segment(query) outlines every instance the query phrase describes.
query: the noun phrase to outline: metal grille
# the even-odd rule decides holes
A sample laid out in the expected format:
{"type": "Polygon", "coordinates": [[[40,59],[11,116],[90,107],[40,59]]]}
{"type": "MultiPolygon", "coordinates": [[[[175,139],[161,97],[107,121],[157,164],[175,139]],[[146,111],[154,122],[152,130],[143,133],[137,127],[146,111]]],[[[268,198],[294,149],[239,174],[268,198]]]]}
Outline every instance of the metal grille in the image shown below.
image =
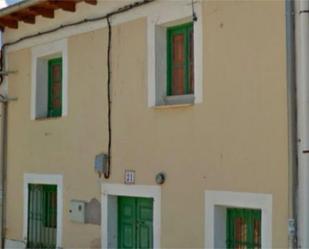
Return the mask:
{"type": "Polygon", "coordinates": [[[27,248],[56,248],[56,241],[57,219],[57,185],[49,185],[29,184],[28,209],[28,229],[27,244],[27,248]]]}
{"type": "Polygon", "coordinates": [[[227,248],[244,249],[257,249],[261,248],[261,210],[244,209],[230,208],[227,211],[227,248]]]}

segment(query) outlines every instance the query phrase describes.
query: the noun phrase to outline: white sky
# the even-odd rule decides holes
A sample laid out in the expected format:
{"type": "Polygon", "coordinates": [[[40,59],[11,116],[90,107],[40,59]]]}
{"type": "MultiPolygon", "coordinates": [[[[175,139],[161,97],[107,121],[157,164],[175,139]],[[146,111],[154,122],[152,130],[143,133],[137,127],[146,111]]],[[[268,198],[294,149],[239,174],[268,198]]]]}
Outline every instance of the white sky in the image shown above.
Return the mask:
{"type": "Polygon", "coordinates": [[[4,0],[0,0],[0,9],[6,7],[7,5],[6,1],[4,0]]]}

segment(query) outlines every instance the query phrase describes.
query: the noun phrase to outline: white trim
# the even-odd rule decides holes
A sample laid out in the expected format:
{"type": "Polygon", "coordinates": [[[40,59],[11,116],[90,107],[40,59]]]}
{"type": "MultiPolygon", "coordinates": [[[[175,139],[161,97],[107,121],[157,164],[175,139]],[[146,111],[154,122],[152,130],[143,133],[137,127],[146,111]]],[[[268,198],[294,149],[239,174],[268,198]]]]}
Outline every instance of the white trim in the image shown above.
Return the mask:
{"type": "Polygon", "coordinates": [[[63,206],[63,176],[61,175],[45,174],[33,174],[29,173],[25,174],[24,175],[24,206],[23,211],[24,209],[23,216],[24,220],[23,225],[23,237],[26,242],[27,240],[28,217],[28,185],[31,184],[52,184],[57,185],[57,231],[56,240],[57,238],[56,247],[61,249],[62,245],[62,228],[63,206]]]}
{"type": "Polygon", "coordinates": [[[67,39],[62,39],[64,40],[60,40],[48,43],[38,46],[32,48],[32,73],[31,96],[31,118],[32,120],[36,119],[37,115],[36,111],[37,107],[37,93],[38,75],[37,71],[39,59],[57,54],[60,54],[62,58],[62,116],[67,116],[68,112],[68,56],[67,39]]]}
{"type": "MultiPolygon", "coordinates": [[[[165,60],[164,55],[158,51],[157,38],[162,35],[157,32],[157,27],[168,27],[173,25],[187,22],[192,20],[192,6],[185,1],[171,1],[169,6],[162,5],[160,9],[156,11],[147,18],[147,40],[148,48],[147,46],[148,69],[148,106],[153,107],[160,104],[160,95],[157,84],[163,84],[165,89],[166,81],[160,74],[165,73],[166,65],[164,67],[163,72],[158,73],[156,68],[158,64],[162,63],[162,59],[165,60]]],[[[197,18],[197,22],[193,22],[194,34],[194,103],[201,103],[203,100],[203,37],[202,2],[195,2],[195,10],[197,18]]]]}
{"type": "Polygon", "coordinates": [[[134,185],[114,184],[110,184],[102,183],[102,217],[101,224],[102,234],[102,248],[108,248],[108,206],[109,196],[125,196],[140,197],[144,197],[153,198],[153,234],[153,244],[154,242],[153,248],[160,248],[160,242],[161,220],[161,188],[158,186],[134,185]]]}
{"type": "Polygon", "coordinates": [[[205,248],[215,248],[215,207],[232,207],[249,208],[260,209],[262,213],[261,244],[261,248],[272,248],[272,194],[243,193],[237,192],[215,191],[205,191],[205,248]]]}

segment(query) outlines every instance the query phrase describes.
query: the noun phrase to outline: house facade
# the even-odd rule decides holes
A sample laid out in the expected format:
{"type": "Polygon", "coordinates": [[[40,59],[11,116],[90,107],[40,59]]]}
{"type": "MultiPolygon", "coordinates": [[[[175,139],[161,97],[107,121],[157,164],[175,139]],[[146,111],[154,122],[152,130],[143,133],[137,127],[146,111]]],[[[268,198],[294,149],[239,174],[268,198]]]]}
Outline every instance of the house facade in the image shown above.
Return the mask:
{"type": "Polygon", "coordinates": [[[2,94],[12,100],[7,103],[7,127],[4,165],[3,232],[6,248],[57,248],[237,248],[241,245],[257,248],[288,248],[288,221],[291,216],[289,177],[289,149],[287,79],[286,22],[284,1],[142,1],[76,1],[66,2],[29,0],[0,11],[0,24],[3,28],[3,71],[2,94]]]}

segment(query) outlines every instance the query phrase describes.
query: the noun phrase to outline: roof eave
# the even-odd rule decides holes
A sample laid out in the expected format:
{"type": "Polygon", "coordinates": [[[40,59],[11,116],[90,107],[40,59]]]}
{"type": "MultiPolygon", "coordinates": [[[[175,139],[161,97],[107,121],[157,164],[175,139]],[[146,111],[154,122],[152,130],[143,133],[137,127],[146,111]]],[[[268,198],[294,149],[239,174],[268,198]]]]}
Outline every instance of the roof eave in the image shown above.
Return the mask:
{"type": "Polygon", "coordinates": [[[36,4],[37,3],[41,2],[41,0],[23,0],[23,1],[15,3],[15,4],[9,6],[2,9],[0,9],[0,17],[2,17],[10,14],[20,10],[31,6],[36,4]]]}

